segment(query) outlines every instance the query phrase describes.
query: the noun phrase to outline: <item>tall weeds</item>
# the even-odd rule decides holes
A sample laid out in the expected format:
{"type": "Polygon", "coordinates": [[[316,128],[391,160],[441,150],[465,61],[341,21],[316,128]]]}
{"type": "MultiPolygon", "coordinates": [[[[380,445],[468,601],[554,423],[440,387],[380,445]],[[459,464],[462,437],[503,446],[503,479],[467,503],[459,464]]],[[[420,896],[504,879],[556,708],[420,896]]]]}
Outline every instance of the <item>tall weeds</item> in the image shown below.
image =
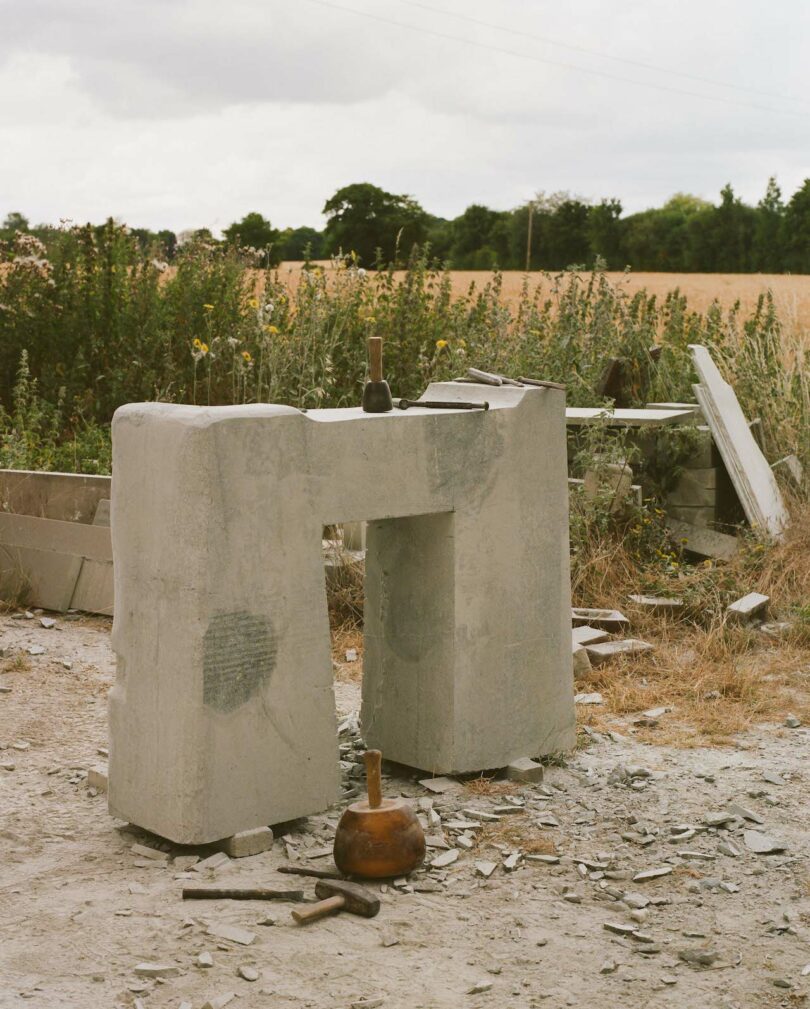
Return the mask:
{"type": "MultiPolygon", "coordinates": [[[[500,275],[451,297],[451,275],[431,267],[425,255],[415,252],[405,273],[363,271],[347,256],[327,267],[309,263],[296,285],[276,271],[262,271],[248,254],[195,241],[181,249],[171,269],[160,258],[160,249],[144,254],[125,228],[110,221],[101,233],[89,228],[66,228],[48,252],[31,235],[17,234],[8,262],[0,268],[0,403],[6,408],[1,465],[25,462],[14,420],[16,378],[22,365],[52,423],[44,437],[76,446],[94,425],[104,429],[119,404],[143,399],[210,404],[269,401],[307,407],[358,404],[365,376],[367,336],[384,336],[387,377],[396,395],[415,396],[430,382],[463,374],[469,365],[565,382],[570,405],[595,405],[598,379],[609,356],[622,359],[631,403],[692,399],[689,343],[707,344],[737,391],[747,415],[762,417],[769,456],[798,451],[810,467],[810,364],[805,336],[779,319],[770,296],[763,297],[752,318],[741,320],[737,307],[725,312],[716,304],[703,314],[690,311],[684,297],[676,290],[661,302],[641,291],[632,295],[597,270],[590,274],[560,273],[533,287],[527,280],[517,305],[505,302],[500,275]],[[663,348],[657,365],[648,352],[655,343],[663,348]]],[[[103,461],[104,453],[93,449],[89,459],[103,461]]]]}

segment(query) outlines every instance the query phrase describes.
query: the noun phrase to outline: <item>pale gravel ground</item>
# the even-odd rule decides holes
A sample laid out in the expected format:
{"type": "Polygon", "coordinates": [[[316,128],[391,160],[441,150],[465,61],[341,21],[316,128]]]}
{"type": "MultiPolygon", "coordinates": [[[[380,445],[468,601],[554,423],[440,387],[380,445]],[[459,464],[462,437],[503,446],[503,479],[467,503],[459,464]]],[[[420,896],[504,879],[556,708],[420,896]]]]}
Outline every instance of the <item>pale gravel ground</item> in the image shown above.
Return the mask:
{"type": "MultiPolygon", "coordinates": [[[[179,1006],[184,998],[197,1009],[210,997],[233,990],[237,1007],[347,1007],[358,999],[384,996],[386,1009],[581,1007],[689,1009],[802,1005],[810,985],[800,972],[810,960],[806,767],[810,746],[808,731],[763,727],[742,736],[738,748],[679,750],[637,744],[625,725],[619,743],[602,738],[546,777],[561,786],[550,799],[527,787],[523,792],[529,811],[552,810],[562,826],[549,832],[565,856],[591,857],[607,852],[618,871],[677,864],[674,874],[646,885],[612,880],[609,885],[672,901],[651,909],[643,928],[662,949],[649,959],[638,953],[639,943],[605,932],[604,921],[630,922],[628,908],[599,898],[600,882],[582,879],[570,857],[555,867],[528,865],[484,883],[473,873],[474,858],[498,858],[493,848],[465,854],[444,874],[446,888],[440,893],[383,893],[381,915],[370,921],[346,915],[300,929],[289,918],[290,905],[226,902],[185,907],[178,896],[182,882],[172,864],[139,869],[129,845],[147,837],[108,817],[103,796],[91,797],[75,769],[100,763],[96,748],[106,746],[106,695],[114,674],[108,620],[87,618],[53,628],[0,616],[0,644],[15,651],[39,642],[47,654],[30,658],[31,670],[0,673],[13,692],[0,695],[0,745],[29,742],[29,750],[0,750],[0,762],[12,760],[16,770],[0,772],[0,1007],[103,1009],[135,1005],[133,966],[144,959],[176,964],[181,974],[136,994],[146,1008],[179,1006]],[[763,829],[790,845],[784,855],[731,858],[716,852],[724,831],[700,833],[684,846],[666,843],[669,825],[699,820],[733,801],[741,802],[766,819],[763,829]],[[655,776],[641,792],[607,785],[608,773],[618,762],[647,766],[655,776]],[[730,966],[700,971],[678,962],[676,951],[705,943],[717,949],[730,966]],[[230,922],[256,931],[257,941],[245,948],[205,936],[207,921],[230,922]],[[621,838],[632,815],[663,832],[644,849],[621,838]],[[734,883],[739,892],[691,891],[700,875],[734,883]],[[685,847],[718,855],[714,862],[687,862],[675,855],[685,847]],[[263,976],[252,985],[236,976],[239,964],[254,964],[263,976]],[[761,782],[763,770],[777,770],[787,781],[782,787],[761,782]],[[194,962],[203,949],[213,953],[214,967],[202,970],[194,962]],[[582,904],[567,903],[560,894],[567,884],[582,895],[582,904]],[[465,994],[481,980],[493,983],[486,994],[465,994]],[[600,966],[610,958],[619,964],[614,973],[600,975],[600,966]],[[394,932],[399,945],[382,946],[382,932],[394,932]],[[279,921],[275,927],[256,926],[269,913],[279,921]],[[791,982],[791,991],[774,987],[774,978],[791,982]],[[705,933],[706,940],[684,938],[689,930],[705,933]],[[695,771],[714,773],[714,784],[696,776],[695,771]],[[790,925],[795,934],[772,930],[790,925]]],[[[268,853],[234,862],[215,876],[218,883],[290,883],[272,869],[287,859],[281,841],[268,853]]],[[[308,832],[297,835],[299,851],[328,844],[338,810],[309,820],[308,832]]],[[[471,796],[461,789],[435,801],[447,813],[465,806],[485,807],[503,800],[471,796]]],[[[336,691],[341,712],[357,706],[358,687],[343,682],[336,691]]],[[[427,795],[413,780],[387,781],[388,792],[427,795]]]]}

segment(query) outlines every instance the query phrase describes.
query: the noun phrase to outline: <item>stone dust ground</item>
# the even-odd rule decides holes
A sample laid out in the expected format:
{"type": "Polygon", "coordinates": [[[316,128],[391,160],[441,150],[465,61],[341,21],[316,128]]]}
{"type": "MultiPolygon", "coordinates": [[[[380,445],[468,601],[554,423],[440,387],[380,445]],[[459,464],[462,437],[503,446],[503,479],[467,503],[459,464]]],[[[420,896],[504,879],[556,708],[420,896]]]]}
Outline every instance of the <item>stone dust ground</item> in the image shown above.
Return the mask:
{"type": "MultiPolygon", "coordinates": [[[[480,794],[460,784],[432,799],[443,824],[429,830],[454,848],[458,833],[448,826],[465,809],[488,810],[522,801],[523,808],[480,830],[470,829],[475,846],[446,869],[422,871],[411,878],[412,890],[382,887],[380,915],[373,921],[344,915],[301,928],[292,923],[289,904],[246,902],[181,902],[184,873],[173,857],[190,853],[167,845],[173,860],[153,863],[132,853],[133,842],[160,845],[160,841],[107,816],[104,796],[88,789],[84,775],[106,745],[106,698],[114,669],[106,619],[58,620],[55,629],[8,614],[0,617],[0,647],[7,648],[0,683],[0,776],[0,1006],[71,1009],[201,1006],[231,992],[233,1007],[346,1007],[358,1005],[408,1009],[595,1006],[700,1009],[803,1005],[810,985],[802,970],[810,961],[806,779],[810,732],[766,725],[741,736],[735,748],[676,750],[634,742],[632,724],[617,722],[615,736],[599,735],[561,767],[548,767],[545,786],[518,786],[508,794],[480,794]],[[501,862],[526,837],[555,845],[562,858],[557,866],[525,861],[507,874],[501,862]],[[787,846],[781,854],[757,855],[745,848],[745,830],[754,828],[787,846]],[[234,924],[256,935],[245,947],[207,934],[208,925],[234,924]],[[177,968],[177,975],[157,981],[135,977],[134,967],[145,960],[177,968]],[[670,874],[648,882],[633,882],[635,872],[668,867],[670,874]],[[499,863],[489,881],[476,874],[475,861],[499,863]],[[638,776],[610,783],[607,777],[620,764],[638,776]],[[733,817],[722,827],[707,827],[703,819],[721,812],[733,817]],[[250,983],[237,975],[242,965],[255,966],[260,978],[250,983]],[[679,824],[697,828],[695,835],[670,841],[679,824]],[[608,931],[604,924],[636,927],[635,937],[608,931]],[[763,824],[732,815],[735,803],[763,824]],[[213,967],[196,965],[202,952],[211,953],[213,967]],[[38,644],[45,654],[27,655],[38,644]]],[[[298,885],[311,893],[312,882],[278,874],[275,867],[291,859],[324,868],[338,809],[300,823],[267,853],[231,862],[211,876],[218,885],[298,885]]],[[[359,741],[348,732],[342,736],[347,784],[359,780],[359,741]]],[[[386,779],[386,791],[426,799],[431,795],[412,778],[386,779]]],[[[337,688],[337,706],[343,715],[358,706],[358,686],[344,679],[337,688]]]]}

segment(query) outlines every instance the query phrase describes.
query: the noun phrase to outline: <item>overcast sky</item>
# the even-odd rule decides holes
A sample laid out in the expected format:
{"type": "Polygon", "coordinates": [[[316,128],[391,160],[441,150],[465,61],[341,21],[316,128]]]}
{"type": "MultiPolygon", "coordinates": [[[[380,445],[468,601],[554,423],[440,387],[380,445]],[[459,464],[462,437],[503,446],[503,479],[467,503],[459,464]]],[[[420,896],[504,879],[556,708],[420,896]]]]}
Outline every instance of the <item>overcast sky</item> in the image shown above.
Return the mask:
{"type": "Polygon", "coordinates": [[[414,196],[432,213],[452,218],[473,201],[510,209],[540,190],[568,190],[592,199],[616,195],[628,212],[658,204],[679,189],[713,199],[727,180],[749,201],[758,200],[771,173],[789,195],[810,172],[810,3],[806,0],[579,0],[575,3],[542,0],[383,0],[0,0],[0,218],[17,209],[36,222],[120,217],[133,225],[155,228],[221,227],[255,209],[279,226],[322,225],[322,204],[338,187],[362,180],[414,196]]]}

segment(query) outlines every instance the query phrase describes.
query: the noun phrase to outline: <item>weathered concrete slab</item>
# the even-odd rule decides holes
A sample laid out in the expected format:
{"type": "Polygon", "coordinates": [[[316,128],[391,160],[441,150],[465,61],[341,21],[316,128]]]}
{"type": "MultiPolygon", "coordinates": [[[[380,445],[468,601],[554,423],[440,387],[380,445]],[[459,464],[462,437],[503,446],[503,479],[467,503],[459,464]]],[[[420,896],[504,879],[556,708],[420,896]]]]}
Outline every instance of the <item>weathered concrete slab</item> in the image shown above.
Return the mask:
{"type": "Polygon", "coordinates": [[[572,623],[575,627],[587,624],[600,629],[619,632],[628,627],[630,622],[623,614],[616,610],[578,607],[571,610],[571,617],[572,623]]]}
{"type": "Polygon", "coordinates": [[[63,612],[69,608],[82,565],[82,557],[74,555],[5,543],[0,532],[0,598],[14,601],[19,600],[29,605],[41,606],[46,609],[63,612]]]}
{"type": "MultiPolygon", "coordinates": [[[[114,608],[114,573],[112,561],[104,561],[84,559],[71,602],[71,608],[78,610],[112,616],[114,608]]],[[[110,528],[110,499],[102,499],[98,503],[92,525],[110,528]]]]}
{"type": "Polygon", "coordinates": [[[570,426],[579,426],[596,423],[619,427],[647,427],[683,423],[694,419],[696,411],[692,408],[682,409],[608,409],[596,407],[567,407],[566,412],[566,423],[570,426]]]}
{"type": "Polygon", "coordinates": [[[638,639],[625,639],[627,640],[605,642],[586,646],[586,650],[592,663],[598,665],[620,655],[636,655],[653,650],[653,645],[638,639]]]}
{"type": "Polygon", "coordinates": [[[729,605],[726,610],[729,617],[743,623],[754,617],[763,616],[769,602],[769,596],[756,592],[751,592],[729,605]]]}
{"type": "Polygon", "coordinates": [[[110,497],[111,478],[107,476],[57,473],[21,470],[0,470],[0,511],[70,522],[91,523],[100,500],[110,497]]]}
{"type": "Polygon", "coordinates": [[[609,639],[609,633],[603,629],[591,627],[587,625],[581,625],[576,627],[572,628],[572,640],[574,644],[583,645],[605,641],[609,639]]]}
{"type": "Polygon", "coordinates": [[[630,594],[629,599],[637,605],[644,609],[663,614],[676,612],[684,607],[684,603],[682,599],[674,597],[659,597],[636,594],[630,594]]]}
{"type": "Polygon", "coordinates": [[[323,526],[368,519],[362,728],[364,739],[395,761],[442,774],[506,766],[516,758],[568,749],[574,742],[564,396],[560,390],[444,383],[431,386],[425,397],[449,402],[487,399],[489,412],[419,409],[373,415],[354,409],[308,411],[270,405],[200,408],[141,403],[119,409],[113,423],[116,610],[113,637],[119,669],[110,700],[110,809],[117,815],[179,843],[201,843],[319,811],[338,797],[338,755],[321,541],[323,526]]]}
{"type": "Polygon", "coordinates": [[[694,390],[718,448],[751,525],[767,535],[780,539],[789,521],[789,517],[773,472],[750,430],[733,389],[722,377],[707,349],[699,345],[690,345],[693,361],[700,380],[694,390]]]}
{"type": "Polygon", "coordinates": [[[734,556],[739,545],[736,537],[706,528],[697,527],[669,516],[666,521],[667,527],[672,534],[674,541],[685,549],[701,556],[727,560],[734,556]]]}

